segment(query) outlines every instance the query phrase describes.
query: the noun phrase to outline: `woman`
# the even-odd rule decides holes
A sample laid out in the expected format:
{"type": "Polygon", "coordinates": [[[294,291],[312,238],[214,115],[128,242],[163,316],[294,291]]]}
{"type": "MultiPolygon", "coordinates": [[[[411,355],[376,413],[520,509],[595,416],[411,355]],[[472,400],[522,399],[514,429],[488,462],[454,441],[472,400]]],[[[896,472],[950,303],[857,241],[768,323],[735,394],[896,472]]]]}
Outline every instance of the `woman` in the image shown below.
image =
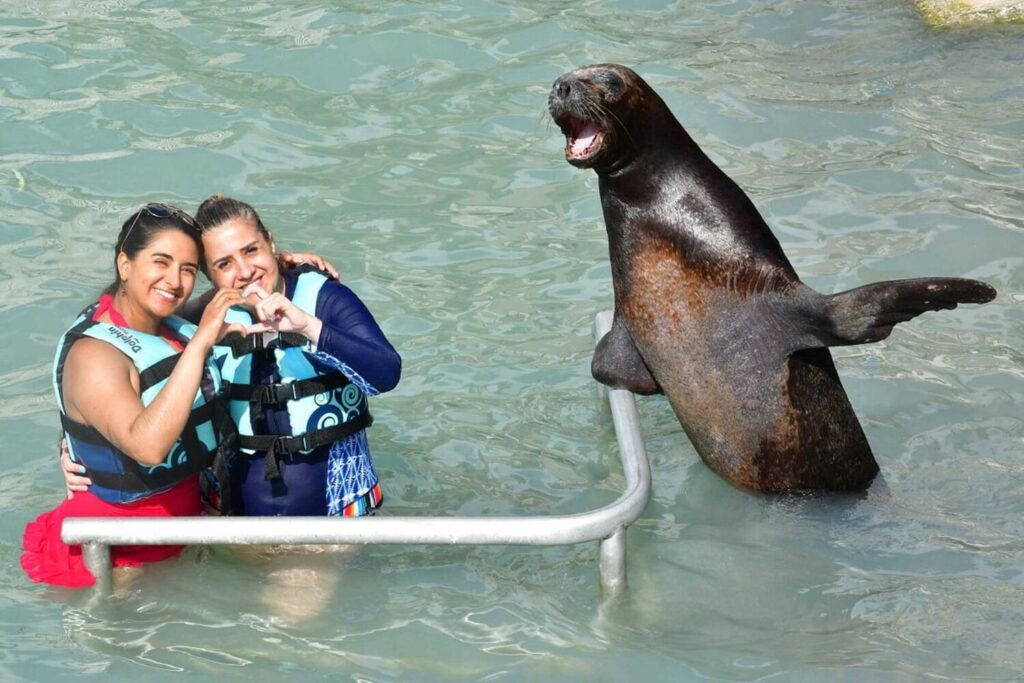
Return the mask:
{"type": "Polygon", "coordinates": [[[367,515],[382,504],[382,493],[371,460],[365,430],[371,423],[366,397],[394,388],[399,380],[402,361],[365,306],[350,289],[310,268],[284,269],[277,258],[273,238],[252,206],[234,199],[214,195],[200,204],[195,218],[201,227],[205,254],[204,271],[218,291],[240,291],[248,307],[235,306],[227,315],[229,322],[251,327],[249,335],[227,340],[214,350],[238,433],[239,452],[230,463],[229,484],[220,481],[220,493],[230,491],[230,502],[221,511],[247,515],[367,515]]]}
{"type": "MultiPolygon", "coordinates": [[[[365,430],[371,421],[365,397],[393,388],[399,380],[402,361],[362,302],[348,288],[309,268],[286,269],[277,257],[273,238],[252,206],[234,199],[214,195],[200,205],[195,216],[201,227],[205,257],[203,270],[217,289],[241,291],[247,304],[230,310],[228,321],[253,327],[245,337],[233,335],[213,351],[222,375],[231,413],[239,433],[240,452],[231,458],[228,473],[211,471],[203,477],[205,499],[223,514],[260,515],[365,515],[382,505],[382,494],[370,456],[365,430]]],[[[77,467],[65,459],[65,475],[70,491],[83,490],[88,481],[76,476],[77,467]]],[[[190,305],[185,317],[195,317],[213,292],[190,305]]]]}
{"type": "MultiPolygon", "coordinates": [[[[70,516],[169,516],[202,514],[197,473],[209,465],[230,421],[214,399],[220,388],[219,372],[207,359],[216,342],[228,331],[245,332],[245,325],[224,322],[230,308],[242,302],[238,290],[219,291],[206,308],[197,327],[173,315],[191,294],[202,259],[198,225],[186,214],[166,204],[149,204],[130,216],[122,226],[115,248],[115,280],[98,302],[85,309],[58,344],[54,370],[54,384],[67,446],[73,458],[88,469],[94,486],[26,525],[21,564],[31,580],[69,587],[91,586],[96,580],[85,567],[80,547],[64,545],[59,536],[63,519],[70,516]]],[[[183,547],[113,547],[113,566],[135,566],[175,556],[183,547]]]]}

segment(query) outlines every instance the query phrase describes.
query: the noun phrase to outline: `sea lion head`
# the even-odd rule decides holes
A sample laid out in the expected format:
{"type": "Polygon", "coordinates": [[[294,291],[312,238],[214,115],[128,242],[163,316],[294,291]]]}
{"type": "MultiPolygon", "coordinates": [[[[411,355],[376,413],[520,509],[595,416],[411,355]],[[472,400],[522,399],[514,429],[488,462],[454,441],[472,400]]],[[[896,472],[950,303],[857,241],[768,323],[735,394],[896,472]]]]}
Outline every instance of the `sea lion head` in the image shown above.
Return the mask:
{"type": "Polygon", "coordinates": [[[651,88],[632,69],[616,64],[598,64],[580,67],[561,76],[554,82],[548,101],[549,112],[566,137],[565,156],[568,163],[581,168],[593,168],[599,172],[615,168],[634,150],[636,138],[635,131],[642,129],[632,124],[660,100],[651,88]]]}

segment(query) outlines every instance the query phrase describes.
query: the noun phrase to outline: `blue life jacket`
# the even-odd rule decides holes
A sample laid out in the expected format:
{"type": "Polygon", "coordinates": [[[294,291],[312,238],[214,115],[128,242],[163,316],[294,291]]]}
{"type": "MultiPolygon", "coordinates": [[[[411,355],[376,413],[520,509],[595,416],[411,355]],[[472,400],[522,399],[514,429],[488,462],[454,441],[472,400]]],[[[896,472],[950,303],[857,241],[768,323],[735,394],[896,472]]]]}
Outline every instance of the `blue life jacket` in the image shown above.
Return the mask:
{"type": "MultiPolygon", "coordinates": [[[[320,446],[339,441],[370,426],[372,419],[364,392],[337,369],[328,367],[313,357],[303,336],[296,333],[257,333],[245,336],[230,334],[213,349],[225,388],[229,410],[237,428],[239,449],[242,456],[262,455],[265,459],[264,479],[280,480],[279,458],[312,451],[320,446]],[[281,382],[266,384],[252,384],[252,356],[255,351],[272,353],[281,382]],[[283,405],[287,412],[291,433],[282,435],[266,434],[262,427],[263,405],[283,405]]],[[[315,314],[318,295],[327,278],[318,272],[308,271],[297,276],[292,303],[310,315],[315,314]]],[[[228,311],[226,322],[251,325],[254,321],[247,309],[235,307],[228,311]]]]}
{"type": "MultiPolygon", "coordinates": [[[[64,435],[72,461],[86,466],[86,475],[92,480],[91,493],[110,503],[128,503],[168,489],[211,464],[216,450],[235,431],[227,413],[217,396],[221,385],[219,375],[211,360],[207,361],[201,385],[182,433],[159,464],[151,466],[144,465],[116,448],[94,428],[71,419],[65,412],[62,382],[66,358],[73,344],[83,337],[93,338],[109,344],[130,358],[140,374],[140,398],[143,405],[149,405],[162,389],[180,357],[180,353],[164,338],[92,319],[96,303],[84,310],[59,342],[55,358],[53,380],[64,435]]],[[[162,322],[183,345],[194,335],[196,326],[172,315],[162,322]]]]}

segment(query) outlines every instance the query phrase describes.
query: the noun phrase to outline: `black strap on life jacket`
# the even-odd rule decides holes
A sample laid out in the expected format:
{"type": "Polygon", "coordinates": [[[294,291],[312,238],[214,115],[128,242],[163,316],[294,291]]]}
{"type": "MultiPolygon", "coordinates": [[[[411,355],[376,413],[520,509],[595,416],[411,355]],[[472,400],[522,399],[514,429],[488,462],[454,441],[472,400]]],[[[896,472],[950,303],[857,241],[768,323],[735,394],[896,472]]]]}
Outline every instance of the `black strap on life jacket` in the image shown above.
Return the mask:
{"type": "Polygon", "coordinates": [[[296,453],[309,450],[344,439],[371,426],[374,420],[364,400],[362,411],[352,419],[340,424],[296,436],[252,435],[238,434],[237,441],[239,447],[256,451],[251,457],[264,457],[265,463],[264,480],[277,480],[281,478],[278,459],[286,455],[291,459],[296,453]]]}
{"type": "Polygon", "coordinates": [[[225,383],[225,394],[229,399],[249,402],[251,406],[261,406],[269,404],[277,405],[290,401],[331,391],[347,386],[351,381],[343,374],[339,373],[315,378],[284,383],[256,384],[247,384],[225,383]]]}
{"type": "Polygon", "coordinates": [[[279,333],[271,332],[244,335],[234,332],[227,335],[215,345],[230,347],[235,358],[257,351],[275,347],[280,348],[296,347],[305,345],[308,341],[302,334],[293,332],[283,332],[279,333]]]}
{"type": "Polygon", "coordinates": [[[56,360],[55,375],[57,379],[56,385],[59,406],[63,406],[64,402],[64,393],[62,383],[63,372],[67,356],[74,341],[84,336],[84,331],[97,323],[92,320],[92,314],[98,304],[94,303],[84,309],[79,315],[84,317],[79,323],[75,325],[65,333],[65,341],[61,349],[59,356],[56,360]]]}
{"type": "Polygon", "coordinates": [[[168,378],[173,371],[181,357],[181,353],[176,353],[154,363],[140,372],[140,395],[151,387],[168,378]]]}
{"type": "Polygon", "coordinates": [[[218,498],[215,502],[211,497],[211,505],[216,508],[221,516],[229,516],[234,514],[232,502],[229,468],[232,459],[237,453],[237,432],[230,437],[230,441],[222,443],[215,452],[210,467],[211,473],[216,480],[218,498]]]}

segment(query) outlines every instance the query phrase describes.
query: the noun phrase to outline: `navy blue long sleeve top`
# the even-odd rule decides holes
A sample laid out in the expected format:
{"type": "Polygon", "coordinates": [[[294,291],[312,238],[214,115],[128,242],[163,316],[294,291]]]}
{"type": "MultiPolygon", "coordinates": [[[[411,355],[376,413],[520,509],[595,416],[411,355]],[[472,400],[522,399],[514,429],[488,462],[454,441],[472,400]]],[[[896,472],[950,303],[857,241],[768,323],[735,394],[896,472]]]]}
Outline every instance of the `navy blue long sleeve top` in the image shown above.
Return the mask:
{"type": "MultiPolygon", "coordinates": [[[[379,393],[389,391],[397,385],[401,372],[401,358],[385,336],[370,312],[362,302],[350,289],[338,282],[332,280],[325,283],[318,296],[315,314],[323,323],[316,349],[343,362],[363,378],[379,393]]],[[[292,299],[299,270],[285,272],[286,297],[292,299]]]]}
{"type": "MultiPolygon", "coordinates": [[[[315,314],[323,323],[316,350],[337,360],[363,381],[358,383],[372,394],[388,391],[397,385],[401,374],[401,358],[362,301],[347,287],[336,281],[325,282],[318,294],[315,314]]],[[[265,481],[262,459],[236,458],[231,469],[231,484],[234,513],[250,515],[325,515],[329,509],[326,495],[328,472],[327,459],[331,445],[324,445],[307,454],[281,464],[283,480],[265,481]]],[[[267,404],[253,424],[255,434],[290,435],[291,427],[287,410],[283,405],[267,404]]],[[[281,381],[273,351],[269,350],[253,352],[250,381],[254,384],[276,383],[281,381]]],[[[292,298],[298,276],[305,268],[283,271],[286,298],[292,298]]],[[[364,434],[351,437],[353,451],[370,458],[364,434]]],[[[204,295],[184,313],[191,319],[199,318],[209,297],[204,295]]],[[[334,368],[324,363],[324,373],[334,372],[334,368]]]]}

